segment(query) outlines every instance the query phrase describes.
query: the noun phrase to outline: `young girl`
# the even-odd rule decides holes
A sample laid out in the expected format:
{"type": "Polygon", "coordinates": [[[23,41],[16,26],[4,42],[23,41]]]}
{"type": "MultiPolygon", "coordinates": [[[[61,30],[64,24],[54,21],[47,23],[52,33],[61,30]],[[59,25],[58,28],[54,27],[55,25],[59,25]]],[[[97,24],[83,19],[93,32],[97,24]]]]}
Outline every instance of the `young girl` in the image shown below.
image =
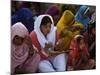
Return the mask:
{"type": "Polygon", "coordinates": [[[29,34],[27,28],[21,23],[19,22],[15,24],[11,27],[11,72],[12,74],[21,73],[32,73],[37,72],[37,67],[39,63],[40,59],[40,57],[38,53],[36,51],[32,45],[32,42],[29,36],[29,34]]]}
{"type": "Polygon", "coordinates": [[[72,49],[69,54],[68,63],[68,69],[66,70],[81,70],[92,69],[95,65],[95,63],[93,59],[90,59],[90,55],[89,54],[88,49],[84,41],[84,37],[80,35],[76,35],[73,39],[70,46],[70,49],[72,49]]]}
{"type": "Polygon", "coordinates": [[[66,62],[65,53],[58,52],[54,52],[54,50],[53,50],[57,41],[58,37],[57,31],[55,27],[54,28],[54,23],[52,17],[49,15],[42,15],[38,16],[38,17],[35,22],[35,26],[34,29],[35,27],[34,31],[32,31],[30,35],[32,40],[32,43],[36,46],[41,57],[41,61],[39,65],[39,71],[42,72],[50,72],[61,71],[65,71],[66,69],[66,62]],[[52,55],[54,56],[49,56],[49,54],[52,55]]]}

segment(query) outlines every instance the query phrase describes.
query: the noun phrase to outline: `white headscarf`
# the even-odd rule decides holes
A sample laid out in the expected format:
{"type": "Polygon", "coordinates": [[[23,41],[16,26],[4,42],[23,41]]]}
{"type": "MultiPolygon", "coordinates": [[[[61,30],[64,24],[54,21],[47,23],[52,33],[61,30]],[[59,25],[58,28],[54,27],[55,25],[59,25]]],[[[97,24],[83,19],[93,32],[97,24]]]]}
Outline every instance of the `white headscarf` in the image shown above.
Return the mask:
{"type": "Polygon", "coordinates": [[[54,27],[54,23],[52,17],[49,15],[40,15],[40,17],[39,15],[35,21],[34,26],[34,31],[35,31],[39,42],[42,48],[46,47],[45,46],[45,43],[49,43],[48,42],[52,43],[53,47],[55,45],[56,35],[56,27],[54,27]],[[46,16],[48,16],[51,20],[52,24],[51,25],[51,29],[47,36],[47,40],[41,31],[40,28],[41,23],[42,19],[46,16]]]}

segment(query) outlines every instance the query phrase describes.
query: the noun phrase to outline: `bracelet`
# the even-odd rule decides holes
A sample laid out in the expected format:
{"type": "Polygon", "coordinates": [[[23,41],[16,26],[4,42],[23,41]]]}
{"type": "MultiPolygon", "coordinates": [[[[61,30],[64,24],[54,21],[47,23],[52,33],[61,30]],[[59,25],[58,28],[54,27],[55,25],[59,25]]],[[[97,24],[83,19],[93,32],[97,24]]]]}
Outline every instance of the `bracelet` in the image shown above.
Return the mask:
{"type": "Polygon", "coordinates": [[[48,48],[48,51],[51,51],[52,49],[53,48],[48,48]]]}

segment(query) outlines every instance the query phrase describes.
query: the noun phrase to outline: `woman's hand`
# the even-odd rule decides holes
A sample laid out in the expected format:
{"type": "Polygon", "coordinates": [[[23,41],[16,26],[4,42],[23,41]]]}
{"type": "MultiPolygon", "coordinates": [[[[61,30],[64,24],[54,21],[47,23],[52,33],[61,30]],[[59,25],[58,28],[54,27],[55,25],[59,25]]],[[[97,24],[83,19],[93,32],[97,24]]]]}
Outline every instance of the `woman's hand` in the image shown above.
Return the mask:
{"type": "Polygon", "coordinates": [[[52,44],[50,43],[45,43],[45,46],[41,51],[44,55],[48,57],[49,55],[50,57],[50,49],[52,49],[52,44]]]}
{"type": "Polygon", "coordinates": [[[63,46],[64,38],[61,39],[60,38],[56,44],[55,49],[55,51],[63,51],[63,46]]]}
{"type": "Polygon", "coordinates": [[[32,41],[30,37],[31,36],[25,36],[24,42],[29,46],[32,45],[32,41]]]}
{"type": "Polygon", "coordinates": [[[52,43],[45,43],[45,47],[44,50],[50,50],[48,49],[53,48],[52,43]]]}
{"type": "Polygon", "coordinates": [[[45,55],[47,58],[49,55],[43,48],[41,51],[43,55],[45,55]]]}
{"type": "Polygon", "coordinates": [[[44,51],[45,51],[48,55],[50,51],[54,49],[53,48],[52,43],[45,43],[44,51]]]}
{"type": "Polygon", "coordinates": [[[35,49],[33,48],[32,41],[30,37],[31,36],[25,36],[24,42],[28,45],[29,49],[29,55],[33,55],[35,53],[35,49]]]}
{"type": "Polygon", "coordinates": [[[68,66],[67,71],[71,71],[75,69],[71,66],[68,66]]]}

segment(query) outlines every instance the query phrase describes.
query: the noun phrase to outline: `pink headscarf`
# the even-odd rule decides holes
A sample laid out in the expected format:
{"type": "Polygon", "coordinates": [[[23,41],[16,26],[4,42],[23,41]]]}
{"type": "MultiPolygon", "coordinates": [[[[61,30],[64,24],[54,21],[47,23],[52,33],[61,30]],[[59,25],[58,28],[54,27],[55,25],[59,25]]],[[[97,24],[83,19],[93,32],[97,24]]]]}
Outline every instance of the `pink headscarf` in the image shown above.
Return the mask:
{"type": "MultiPolygon", "coordinates": [[[[15,69],[18,65],[20,65],[25,61],[28,56],[28,53],[29,49],[27,45],[23,43],[21,46],[17,46],[12,43],[11,48],[11,72],[14,73],[15,69]]],[[[28,36],[28,31],[25,26],[21,23],[17,22],[19,23],[14,24],[11,28],[11,43],[12,41],[16,35],[17,35],[24,38],[27,34],[28,36]]]]}
{"type": "MultiPolygon", "coordinates": [[[[15,46],[13,43],[11,49],[12,49],[11,52],[11,70],[13,74],[14,72],[16,67],[19,66],[20,70],[22,70],[26,73],[33,73],[37,71],[38,66],[40,59],[40,57],[38,53],[33,54],[31,57],[27,57],[29,56],[29,48],[27,44],[24,43],[20,46],[15,46]]],[[[13,41],[14,37],[15,36],[17,35],[24,38],[26,35],[30,35],[28,33],[28,31],[25,26],[21,23],[16,23],[16,24],[12,26],[12,30],[11,33],[12,31],[12,36],[11,37],[13,41]]],[[[34,49],[35,49],[35,48],[33,45],[34,49]]]]}

